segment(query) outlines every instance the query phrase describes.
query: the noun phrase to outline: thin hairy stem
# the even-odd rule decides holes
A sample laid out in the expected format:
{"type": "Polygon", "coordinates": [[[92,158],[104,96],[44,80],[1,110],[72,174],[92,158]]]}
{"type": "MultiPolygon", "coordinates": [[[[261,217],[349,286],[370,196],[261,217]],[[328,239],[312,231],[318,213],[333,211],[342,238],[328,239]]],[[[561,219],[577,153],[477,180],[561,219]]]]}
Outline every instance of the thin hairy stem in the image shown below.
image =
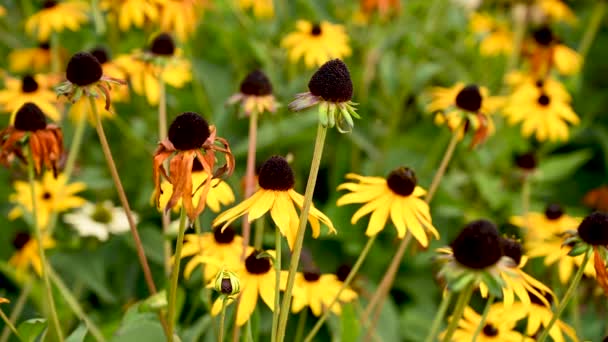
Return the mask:
{"type": "Polygon", "coordinates": [[[595,38],[600,27],[605,13],[608,5],[608,2],[601,0],[596,2],[595,6],[592,12],[591,18],[589,19],[585,33],[584,33],[578,48],[578,51],[584,62],[584,61],[595,38]]]}
{"type": "Polygon", "coordinates": [[[9,318],[6,315],[3,311],[4,310],[0,309],[0,317],[4,322],[6,326],[17,338],[21,340],[21,337],[16,328],[9,318]]]}
{"type": "Polygon", "coordinates": [[[175,323],[176,319],[176,303],[178,283],[181,259],[181,255],[186,227],[186,211],[183,206],[181,207],[179,229],[176,243],[175,254],[173,258],[174,263],[171,272],[168,305],[168,334],[169,332],[168,340],[173,341],[175,323]]]}
{"type": "Polygon", "coordinates": [[[493,303],[495,298],[493,294],[490,293],[481,316],[480,320],[476,329],[473,336],[472,341],[476,341],[478,337],[485,325],[490,309],[490,308],[493,303]]]}
{"type": "MultiPolygon", "coordinates": [[[[13,309],[10,315],[9,320],[14,326],[23,311],[28,297],[31,291],[33,286],[33,282],[29,279],[25,284],[20,293],[16,301],[13,309]]],[[[7,342],[10,335],[10,331],[8,326],[5,326],[0,337],[0,342],[7,342]]]]}
{"type": "MultiPolygon", "coordinates": [[[[257,134],[257,128],[258,114],[256,109],[249,115],[249,135],[247,159],[245,181],[245,198],[249,198],[255,191],[255,164],[256,156],[257,134]]],[[[246,254],[247,246],[249,246],[251,231],[251,224],[248,219],[248,215],[244,215],[242,222],[243,252],[241,257],[244,261],[246,254]]]]}
{"type": "Polygon", "coordinates": [[[220,325],[218,338],[218,342],[223,342],[224,340],[225,320],[226,313],[226,309],[227,305],[226,304],[228,299],[225,297],[222,301],[222,306],[220,318],[220,325]]]}
{"type": "Polygon", "coordinates": [[[458,299],[445,334],[442,342],[448,342],[452,341],[452,337],[458,326],[458,324],[469,302],[476,284],[474,282],[470,282],[470,284],[460,292],[458,299]]]}
{"type": "Polygon", "coordinates": [[[453,292],[447,291],[443,296],[439,307],[432,322],[431,327],[427,336],[425,339],[425,342],[434,342],[437,334],[441,326],[441,322],[443,321],[453,295],[453,292]]]}
{"type": "Polygon", "coordinates": [[[274,263],[276,279],[275,280],[275,298],[273,314],[272,327],[271,341],[276,342],[277,338],[277,329],[279,317],[280,309],[280,290],[281,262],[281,242],[282,244],[281,235],[279,229],[275,229],[275,245],[276,257],[274,263]]]}

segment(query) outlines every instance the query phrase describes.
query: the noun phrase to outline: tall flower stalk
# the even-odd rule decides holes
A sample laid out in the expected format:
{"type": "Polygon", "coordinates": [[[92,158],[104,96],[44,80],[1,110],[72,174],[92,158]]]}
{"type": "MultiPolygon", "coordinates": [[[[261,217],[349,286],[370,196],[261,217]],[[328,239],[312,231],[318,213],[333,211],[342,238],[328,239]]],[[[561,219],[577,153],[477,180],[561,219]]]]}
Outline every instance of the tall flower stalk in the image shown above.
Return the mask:
{"type": "Polygon", "coordinates": [[[276,342],[276,334],[278,323],[280,311],[280,294],[281,272],[281,245],[282,243],[280,230],[276,229],[275,232],[275,245],[276,255],[274,265],[276,274],[275,285],[275,299],[273,315],[272,328],[272,332],[271,341],[276,342]]]}
{"type": "Polygon", "coordinates": [[[458,297],[457,302],[451,317],[450,321],[443,339],[443,342],[448,342],[452,341],[452,337],[458,326],[460,320],[471,298],[473,292],[475,288],[475,283],[471,282],[466,288],[461,291],[458,297]]]}
{"type": "MultiPolygon", "coordinates": [[[[249,127],[248,146],[246,170],[245,181],[245,198],[249,198],[255,191],[255,165],[256,155],[258,116],[257,109],[251,112],[249,119],[249,127]]],[[[243,231],[243,252],[242,259],[244,259],[246,255],[246,250],[249,245],[251,233],[251,224],[246,215],[243,219],[242,233],[243,231]]],[[[256,230],[256,234],[263,234],[263,230],[256,230]]],[[[256,236],[254,241],[258,241],[263,238],[256,236]]]]}
{"type": "MultiPolygon", "coordinates": [[[[186,211],[182,205],[180,212],[180,219],[175,251],[174,262],[171,272],[168,302],[168,312],[167,316],[168,322],[168,341],[174,341],[174,334],[176,306],[177,291],[180,267],[181,259],[181,255],[186,227],[186,211]]],[[[225,302],[223,305],[223,312],[225,309],[225,302]]],[[[221,333],[223,329],[219,331],[221,333]]]]}

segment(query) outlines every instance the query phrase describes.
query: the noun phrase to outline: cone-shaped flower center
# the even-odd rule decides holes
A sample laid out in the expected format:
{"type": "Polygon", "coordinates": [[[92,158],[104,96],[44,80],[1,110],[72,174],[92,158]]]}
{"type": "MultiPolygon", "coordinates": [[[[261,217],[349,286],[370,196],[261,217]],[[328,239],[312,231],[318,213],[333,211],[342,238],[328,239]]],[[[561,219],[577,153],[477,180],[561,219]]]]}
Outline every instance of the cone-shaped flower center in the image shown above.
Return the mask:
{"type": "Polygon", "coordinates": [[[533,34],[534,40],[540,45],[545,46],[549,46],[554,40],[554,36],[552,30],[547,26],[543,26],[535,31],[533,34]]]}
{"type": "Polygon", "coordinates": [[[265,274],[271,270],[272,265],[269,257],[264,257],[258,258],[257,256],[263,252],[261,251],[254,251],[246,258],[245,262],[245,266],[248,273],[253,274],[265,274]]]}
{"type": "Polygon", "coordinates": [[[167,33],[160,33],[152,42],[151,47],[150,45],[150,50],[153,54],[163,56],[172,56],[175,51],[175,43],[172,37],[167,33]]]}
{"type": "Polygon", "coordinates": [[[322,33],[322,29],[320,24],[318,23],[316,23],[312,25],[311,31],[311,35],[316,36],[320,36],[322,33]]]}
{"type": "Polygon", "coordinates": [[[351,271],[351,267],[347,265],[344,264],[339,266],[336,272],[337,277],[340,281],[345,282],[347,278],[351,271]]]}
{"type": "Polygon", "coordinates": [[[228,294],[226,295],[232,294],[233,287],[232,286],[231,280],[228,278],[223,278],[221,281],[221,291],[219,291],[223,294],[228,294]]]}
{"type": "Polygon", "coordinates": [[[22,92],[26,93],[30,93],[34,92],[39,88],[38,84],[34,78],[30,75],[27,75],[23,77],[22,82],[22,92]]]}
{"type": "Polygon", "coordinates": [[[415,174],[413,170],[409,168],[405,167],[400,167],[392,171],[387,177],[387,184],[389,188],[396,194],[403,196],[408,196],[412,194],[417,184],[417,179],[415,174]]]}
{"type": "Polygon", "coordinates": [[[536,168],[537,163],[536,158],[534,153],[529,152],[520,155],[516,155],[515,162],[518,167],[525,170],[532,170],[536,168]]]}
{"type": "Polygon", "coordinates": [[[308,84],[309,89],[311,93],[316,96],[320,96],[323,100],[331,102],[347,102],[351,100],[353,95],[353,86],[349,71],[346,65],[340,59],[334,59],[323,64],[312,77],[308,84]]]}
{"type": "Polygon", "coordinates": [[[280,156],[272,156],[261,165],[259,172],[258,180],[260,187],[266,190],[285,191],[292,189],[294,187],[295,181],[293,170],[284,158],[280,156]]]}
{"type": "Polygon", "coordinates": [[[17,111],[14,122],[14,127],[19,130],[24,131],[28,131],[33,132],[38,130],[45,129],[47,125],[45,116],[38,106],[31,102],[27,102],[17,111]]]}
{"type": "Polygon", "coordinates": [[[594,212],[586,217],[581,223],[578,228],[578,233],[581,239],[587,243],[591,245],[598,246],[608,246],[608,213],[598,212],[594,212]]]}
{"type": "Polygon", "coordinates": [[[549,105],[551,101],[549,96],[545,94],[541,94],[538,98],[537,101],[539,105],[543,106],[547,106],[549,105]]]}
{"type": "Polygon", "coordinates": [[[321,276],[321,275],[319,272],[315,271],[304,271],[303,274],[304,279],[308,282],[315,282],[319,280],[321,276]]]}
{"type": "Polygon", "coordinates": [[[560,218],[564,213],[564,211],[562,207],[558,204],[549,204],[546,208],[544,214],[545,212],[545,217],[550,220],[556,220],[560,218]]]}
{"type": "Polygon", "coordinates": [[[218,228],[213,231],[216,243],[221,244],[230,244],[234,239],[235,235],[235,231],[229,226],[223,230],[218,228]]]}
{"type": "Polygon", "coordinates": [[[497,328],[491,324],[489,324],[489,323],[485,325],[483,329],[483,333],[485,336],[492,337],[497,336],[499,332],[497,328]]]}
{"type": "Polygon", "coordinates": [[[497,228],[493,223],[487,220],[477,220],[467,224],[461,232],[451,244],[456,261],[465,266],[475,269],[483,269],[489,266],[496,264],[502,256],[502,252],[500,238],[497,228]]]}
{"type": "Polygon", "coordinates": [[[91,54],[87,52],[80,52],[75,54],[74,54],[68,63],[66,71],[66,77],[70,82],[79,86],[86,86],[94,83],[100,80],[103,74],[102,66],[98,60],[91,54]]]}
{"type": "Polygon", "coordinates": [[[38,47],[41,49],[46,50],[50,50],[50,46],[49,42],[41,42],[43,43],[39,43],[38,47]]]}
{"type": "Polygon", "coordinates": [[[44,0],[43,7],[45,9],[52,8],[56,6],[58,4],[57,1],[51,0],[46,0],[45,2],[44,0]]]}
{"type": "Polygon", "coordinates": [[[501,244],[502,250],[504,255],[510,257],[514,261],[516,265],[520,264],[523,253],[523,248],[521,244],[515,240],[510,238],[501,238],[501,244]]]}
{"type": "Polygon", "coordinates": [[[91,219],[92,219],[96,222],[102,223],[103,224],[107,224],[111,222],[112,220],[112,212],[101,203],[98,203],[95,207],[94,211],[91,215],[91,219]]]}
{"type": "Polygon", "coordinates": [[[455,102],[458,107],[467,111],[476,113],[481,109],[482,101],[482,96],[478,86],[476,85],[467,85],[458,93],[456,97],[455,102]]]}
{"type": "Polygon", "coordinates": [[[245,77],[240,86],[240,90],[242,94],[248,95],[259,96],[264,96],[272,94],[272,86],[267,76],[260,70],[254,70],[245,77]]]}
{"type": "Polygon", "coordinates": [[[104,64],[111,60],[110,59],[109,53],[106,48],[100,47],[96,47],[89,52],[97,59],[100,64],[104,64]]]}
{"type": "Polygon", "coordinates": [[[16,233],[13,239],[12,244],[13,245],[15,249],[19,250],[21,249],[30,241],[31,237],[27,232],[26,232],[21,231],[16,233]]]}
{"type": "Polygon", "coordinates": [[[168,138],[177,150],[187,150],[200,149],[210,135],[210,130],[207,121],[198,114],[193,112],[184,112],[175,118],[170,126],[168,134],[168,138]]]}

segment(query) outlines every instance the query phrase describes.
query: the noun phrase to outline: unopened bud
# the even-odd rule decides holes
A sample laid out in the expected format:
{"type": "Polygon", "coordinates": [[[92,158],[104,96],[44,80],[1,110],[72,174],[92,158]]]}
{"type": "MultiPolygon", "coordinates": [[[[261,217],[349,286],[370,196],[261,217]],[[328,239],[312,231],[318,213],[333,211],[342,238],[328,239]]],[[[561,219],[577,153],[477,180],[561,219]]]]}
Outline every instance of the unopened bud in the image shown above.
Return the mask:
{"type": "Polygon", "coordinates": [[[215,290],[226,296],[233,296],[237,295],[240,291],[240,281],[238,276],[234,272],[226,270],[221,270],[217,275],[215,281],[215,287],[214,285],[215,290]]]}

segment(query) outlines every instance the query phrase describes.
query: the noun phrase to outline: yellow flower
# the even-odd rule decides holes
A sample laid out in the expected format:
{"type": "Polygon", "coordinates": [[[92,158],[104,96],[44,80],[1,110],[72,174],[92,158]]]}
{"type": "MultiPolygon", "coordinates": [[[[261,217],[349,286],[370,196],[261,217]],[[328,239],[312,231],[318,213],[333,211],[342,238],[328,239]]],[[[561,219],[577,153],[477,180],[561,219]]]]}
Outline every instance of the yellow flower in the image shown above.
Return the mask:
{"type": "MultiPolygon", "coordinates": [[[[279,156],[273,156],[263,163],[258,175],[259,188],[253,195],[236,206],[221,213],[212,223],[214,227],[224,224],[221,229],[224,229],[241,216],[248,214],[249,223],[270,211],[273,220],[280,231],[286,238],[291,250],[294,246],[299,223],[299,216],[294,206],[302,209],[305,198],[294,190],[295,181],[292,169],[284,158],[279,156]]],[[[316,239],[320,234],[320,221],[326,225],[331,233],[336,233],[334,226],[327,216],[311,205],[310,212],[308,218],[312,228],[312,236],[316,239]]]]}
{"type": "Polygon", "coordinates": [[[9,66],[12,71],[21,73],[24,72],[39,72],[45,70],[50,65],[51,55],[48,42],[40,43],[37,47],[18,49],[12,50],[8,55],[9,62],[9,66]]]}
{"type": "Polygon", "coordinates": [[[473,12],[470,17],[469,26],[472,31],[481,37],[480,48],[481,55],[492,56],[503,54],[510,54],[513,48],[513,35],[506,25],[497,21],[491,16],[489,14],[473,12]]]}
{"type": "Polygon", "coordinates": [[[581,68],[583,62],[582,57],[577,52],[566,46],[560,43],[560,40],[548,26],[543,26],[533,32],[533,38],[524,47],[524,51],[529,60],[532,74],[542,78],[549,74],[552,67],[555,67],[560,74],[565,75],[572,75],[578,72],[581,68]]]}
{"type": "Polygon", "coordinates": [[[165,0],[159,11],[160,17],[160,22],[161,30],[165,31],[174,32],[179,40],[184,41],[194,32],[201,16],[202,16],[204,7],[208,4],[206,0],[165,0]]]}
{"type": "Polygon", "coordinates": [[[61,115],[56,107],[57,101],[57,96],[51,88],[52,84],[52,78],[41,75],[26,75],[21,79],[6,77],[5,84],[6,89],[0,91],[0,106],[2,106],[2,110],[13,114],[10,121],[14,121],[14,115],[21,106],[28,102],[36,104],[42,111],[46,115],[53,121],[60,121],[61,115]]]}
{"type": "Polygon", "coordinates": [[[537,78],[527,73],[516,71],[511,71],[505,77],[505,83],[513,89],[511,97],[526,96],[530,93],[538,90],[536,89],[543,89],[548,93],[552,94],[552,97],[561,99],[566,102],[570,102],[572,98],[563,84],[554,78],[549,76],[544,78],[537,78]]]}
{"type": "Polygon", "coordinates": [[[566,101],[562,99],[563,94],[559,94],[555,96],[542,86],[540,87],[528,87],[526,91],[519,91],[513,94],[509,99],[503,110],[503,114],[507,117],[509,124],[514,125],[521,122],[522,126],[521,132],[523,136],[527,138],[534,134],[537,140],[541,142],[546,140],[553,141],[566,141],[569,136],[569,132],[568,123],[576,125],[580,122],[579,118],[566,101]]]}
{"type": "Polygon", "coordinates": [[[6,299],[7,298],[0,297],[0,304],[3,304],[10,303],[10,300],[6,299]]]}
{"type": "MultiPolygon", "coordinates": [[[[316,316],[320,316],[330,305],[342,286],[342,282],[338,280],[336,275],[332,274],[320,274],[317,272],[305,271],[302,273],[297,273],[296,276],[293,291],[292,313],[297,313],[306,307],[310,307],[312,313],[316,316]]],[[[332,312],[336,314],[341,314],[341,309],[340,302],[348,302],[353,300],[358,296],[351,288],[346,288],[340,295],[339,302],[333,305],[332,312]]],[[[287,273],[283,273],[281,280],[281,290],[285,290],[287,279],[287,273]]]]}
{"type": "Polygon", "coordinates": [[[240,86],[240,92],[231,96],[228,100],[229,105],[240,102],[243,110],[247,116],[251,115],[254,111],[258,114],[268,111],[274,113],[279,105],[276,101],[274,96],[272,93],[272,84],[266,75],[260,70],[254,70],[245,77],[240,86]]]}
{"type": "MultiPolygon", "coordinates": [[[[77,182],[66,184],[66,180],[65,175],[59,174],[56,179],[51,171],[46,171],[43,175],[41,181],[35,181],[35,190],[37,209],[36,215],[39,228],[43,229],[47,226],[51,214],[63,212],[69,209],[81,207],[86,202],[85,199],[75,196],[76,193],[83,191],[86,187],[85,183],[77,182]]],[[[22,216],[26,213],[30,219],[32,212],[32,201],[29,182],[19,181],[14,182],[15,192],[9,196],[9,202],[17,205],[8,214],[9,219],[13,220],[22,216]]]]}
{"type": "Polygon", "coordinates": [[[28,34],[32,34],[36,33],[38,40],[44,42],[48,41],[52,33],[61,32],[66,28],[72,31],[78,31],[83,23],[88,21],[87,11],[89,10],[89,6],[86,2],[77,0],[71,1],[60,2],[53,0],[46,0],[43,5],[43,9],[32,15],[26,22],[25,27],[28,34]]]}
{"type": "Polygon", "coordinates": [[[324,21],[314,24],[310,22],[302,20],[298,20],[296,24],[297,31],[289,34],[282,40],[281,46],[289,50],[289,58],[291,62],[295,63],[303,56],[306,65],[309,69],[315,66],[320,66],[332,59],[338,58],[342,59],[351,55],[351,49],[348,44],[348,37],[343,26],[338,24],[334,24],[324,21]]]}
{"type": "Polygon", "coordinates": [[[558,235],[560,236],[569,230],[576,230],[582,220],[580,217],[573,217],[566,214],[565,213],[562,207],[556,204],[549,204],[543,213],[535,212],[531,212],[526,216],[512,216],[509,220],[510,223],[521,228],[525,232],[526,240],[535,240],[549,238],[558,235]]]}
{"type": "Polygon", "coordinates": [[[157,23],[159,16],[159,5],[163,4],[166,0],[102,0],[100,4],[101,9],[110,11],[118,18],[118,25],[121,31],[128,31],[133,26],[141,29],[146,22],[157,23]]]}
{"type": "MultiPolygon", "coordinates": [[[[533,340],[515,331],[517,321],[507,319],[502,315],[503,310],[496,305],[492,305],[489,312],[484,326],[475,341],[478,342],[531,342],[533,340]]],[[[463,315],[458,324],[458,327],[453,336],[451,341],[456,342],[468,342],[472,341],[475,332],[481,321],[481,316],[475,312],[471,307],[467,307],[464,311],[463,315]]],[[[445,333],[443,333],[439,336],[442,338],[445,333]]]]}
{"type": "MultiPolygon", "coordinates": [[[[1,17],[5,16],[6,12],[6,8],[5,10],[4,6],[0,6],[0,17],[1,17]]],[[[2,304],[1,300],[5,299],[4,298],[0,298],[0,304],[1,302],[2,304]]]]}
{"type": "MultiPolygon", "coordinates": [[[[267,256],[260,256],[261,251],[254,251],[246,258],[245,262],[236,273],[239,277],[241,286],[241,290],[238,305],[235,322],[237,326],[241,326],[247,322],[255,309],[259,296],[270,309],[274,311],[276,271],[275,272],[271,258],[267,256]]],[[[221,298],[214,302],[212,309],[212,315],[217,315],[221,311],[222,303],[221,298]]],[[[264,251],[267,253],[274,255],[274,251],[264,251]]]]}
{"type": "Polygon", "coordinates": [[[254,15],[258,18],[272,18],[274,15],[274,11],[273,0],[239,0],[239,4],[242,9],[247,9],[252,8],[254,15]]]}
{"type": "MultiPolygon", "coordinates": [[[[39,253],[38,240],[31,238],[29,234],[24,232],[18,232],[13,241],[13,244],[16,250],[9,260],[9,264],[15,267],[18,274],[23,274],[27,272],[31,266],[39,277],[42,273],[41,261],[39,253]]],[[[50,249],[55,247],[55,241],[49,237],[45,237],[43,240],[43,249],[50,249]]]]}
{"type": "Polygon", "coordinates": [[[566,4],[560,0],[538,0],[537,5],[546,16],[553,20],[559,21],[563,21],[569,24],[574,24],[577,22],[577,18],[567,4],[566,4]]]}
{"type": "Polygon", "coordinates": [[[397,230],[399,238],[404,238],[407,232],[411,233],[416,240],[424,247],[428,246],[429,240],[427,236],[430,232],[438,240],[440,235],[433,225],[428,204],[421,197],[427,193],[423,188],[417,185],[417,179],[412,169],[401,167],[389,173],[386,179],[381,177],[367,177],[349,173],[345,177],[358,182],[344,183],[339,186],[337,190],[347,190],[351,192],[344,195],[336,201],[338,206],[355,203],[366,203],[357,210],[351,219],[351,223],[355,224],[363,216],[372,212],[366,232],[367,236],[374,236],[384,228],[390,216],[391,220],[397,230]]]}
{"type": "Polygon", "coordinates": [[[241,258],[243,251],[243,241],[241,236],[236,235],[234,230],[230,226],[222,231],[221,229],[214,229],[213,233],[204,233],[199,236],[192,234],[186,234],[183,248],[181,258],[185,258],[192,257],[186,265],[184,269],[184,277],[188,279],[197,266],[202,263],[205,264],[204,273],[204,281],[208,282],[215,277],[218,272],[223,268],[230,269],[237,269],[241,264],[241,258]]]}

